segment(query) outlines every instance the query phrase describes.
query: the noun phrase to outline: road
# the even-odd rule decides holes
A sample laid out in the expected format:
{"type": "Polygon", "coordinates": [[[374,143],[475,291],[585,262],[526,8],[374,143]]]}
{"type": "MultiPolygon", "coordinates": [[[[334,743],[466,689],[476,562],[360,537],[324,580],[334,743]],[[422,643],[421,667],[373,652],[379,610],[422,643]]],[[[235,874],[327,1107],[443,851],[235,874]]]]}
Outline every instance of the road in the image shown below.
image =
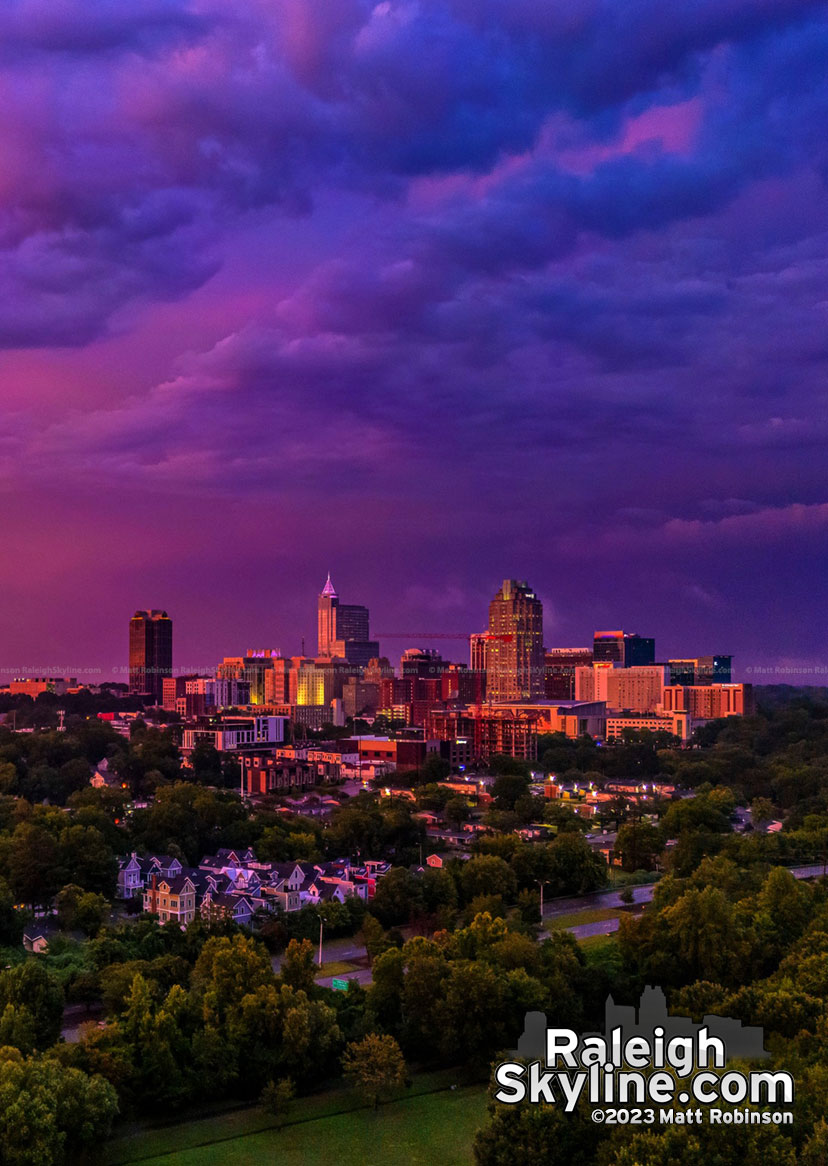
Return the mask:
{"type": "MultiPolygon", "coordinates": [[[[619,891],[601,891],[585,895],[553,900],[544,904],[543,916],[545,920],[557,918],[588,909],[619,908],[625,907],[619,891]]],[[[367,965],[366,951],[350,937],[323,943],[323,962],[328,963],[335,960],[367,965]]],[[[618,918],[566,927],[576,939],[585,939],[595,936],[611,934],[618,930],[619,922],[618,918]]],[[[795,878],[804,879],[822,876],[824,867],[822,863],[790,868],[795,878]]],[[[656,884],[632,887],[634,905],[643,905],[652,901],[656,884]]],[[[354,979],[364,986],[371,984],[371,971],[366,965],[353,972],[343,973],[337,978],[354,979]]],[[[330,987],[333,976],[319,976],[316,981],[320,985],[330,987]]],[[[273,958],[274,970],[278,972],[282,957],[273,958]]],[[[542,933],[541,940],[547,936],[542,933]]]]}
{"type": "MultiPolygon", "coordinates": [[[[544,918],[553,918],[587,908],[587,898],[589,908],[623,907],[619,892],[600,892],[592,895],[564,900],[555,900],[544,909],[544,918]]],[[[592,923],[577,925],[567,928],[578,940],[594,936],[611,934],[620,928],[618,918],[592,923]]],[[[823,876],[824,870],[823,863],[787,869],[798,879],[805,879],[823,876]]],[[[656,883],[634,888],[633,901],[637,904],[646,904],[652,900],[656,883]]]]}

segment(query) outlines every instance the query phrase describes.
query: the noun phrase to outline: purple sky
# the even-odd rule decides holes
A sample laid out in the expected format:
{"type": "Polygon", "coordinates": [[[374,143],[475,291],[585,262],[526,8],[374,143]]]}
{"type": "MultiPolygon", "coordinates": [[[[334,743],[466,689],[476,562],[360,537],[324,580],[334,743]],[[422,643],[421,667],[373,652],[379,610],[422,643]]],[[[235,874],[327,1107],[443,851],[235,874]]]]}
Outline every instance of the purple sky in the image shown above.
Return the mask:
{"type": "MultiPolygon", "coordinates": [[[[798,679],[827,684],[828,358],[828,7],[803,0],[565,0],[391,0],[375,5],[348,0],[6,0],[0,7],[0,371],[3,395],[0,668],[27,671],[124,665],[128,616],[137,607],[166,606],[175,620],[176,664],[201,666],[251,646],[294,652],[314,635],[315,598],[329,567],[343,600],[368,603],[377,630],[471,631],[484,626],[488,601],[504,576],[527,577],[545,601],[547,645],[587,644],[596,626],[656,635],[658,656],[733,651],[739,667],[798,667],[798,679]]],[[[395,658],[407,642],[386,641],[395,658]]]]}

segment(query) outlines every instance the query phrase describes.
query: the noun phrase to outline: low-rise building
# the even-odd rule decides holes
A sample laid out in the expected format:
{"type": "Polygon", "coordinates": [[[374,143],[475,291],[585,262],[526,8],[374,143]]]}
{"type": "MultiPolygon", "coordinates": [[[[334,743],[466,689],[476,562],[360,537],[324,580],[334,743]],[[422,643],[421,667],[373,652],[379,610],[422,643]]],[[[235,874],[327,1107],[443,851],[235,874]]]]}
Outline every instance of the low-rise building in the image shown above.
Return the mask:
{"type": "Polygon", "coordinates": [[[144,891],[143,901],[144,911],[157,915],[161,924],[173,923],[185,928],[195,918],[196,904],[196,888],[189,876],[180,874],[172,878],[168,878],[152,874],[148,885],[144,891]]]}

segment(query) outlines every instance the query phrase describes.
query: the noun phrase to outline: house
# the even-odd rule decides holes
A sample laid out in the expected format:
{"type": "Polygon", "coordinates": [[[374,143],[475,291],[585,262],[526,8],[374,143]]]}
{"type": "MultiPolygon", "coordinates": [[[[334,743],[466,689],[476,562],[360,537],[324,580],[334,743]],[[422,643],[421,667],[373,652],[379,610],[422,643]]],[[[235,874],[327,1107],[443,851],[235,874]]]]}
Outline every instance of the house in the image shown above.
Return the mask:
{"type": "Polygon", "coordinates": [[[242,926],[249,926],[256,909],[254,902],[243,895],[234,895],[208,892],[203,898],[200,910],[202,918],[207,921],[228,920],[242,926]]]}
{"type": "Polygon", "coordinates": [[[41,932],[26,932],[23,936],[23,946],[26,951],[36,954],[45,954],[48,950],[48,937],[41,932]]]}
{"type": "Polygon", "coordinates": [[[120,780],[116,774],[110,770],[108,760],[104,757],[97,765],[90,779],[90,786],[97,789],[114,787],[120,785],[120,780]]]}
{"type": "Polygon", "coordinates": [[[117,879],[117,887],[118,897],[124,899],[131,899],[141,892],[144,886],[144,876],[141,863],[138,858],[137,854],[133,851],[129,857],[119,860],[119,867],[117,879]]]}
{"type": "Polygon", "coordinates": [[[444,865],[444,861],[441,855],[434,853],[426,856],[426,864],[430,867],[436,869],[441,869],[444,865]]]}
{"type": "Polygon", "coordinates": [[[260,891],[259,897],[256,902],[261,905],[262,909],[272,911],[277,908],[286,913],[298,910],[303,906],[299,889],[292,889],[285,879],[279,883],[263,886],[260,891]]]}
{"type": "Polygon", "coordinates": [[[196,896],[196,889],[192,881],[188,876],[180,874],[172,878],[167,878],[152,874],[149,886],[145,889],[143,899],[144,911],[158,915],[160,923],[177,923],[184,928],[195,918],[196,896]]]}
{"type": "Polygon", "coordinates": [[[182,864],[177,858],[167,855],[151,855],[140,860],[146,872],[146,878],[154,873],[167,878],[175,878],[181,874],[183,869],[182,864]]]}
{"type": "Polygon", "coordinates": [[[176,878],[182,873],[183,867],[178,859],[168,855],[159,855],[139,856],[134,850],[130,855],[119,860],[119,867],[117,879],[118,897],[125,899],[131,899],[144,890],[153,875],[169,878],[176,878]]]}
{"type": "Polygon", "coordinates": [[[306,873],[302,865],[298,862],[279,862],[272,865],[270,884],[274,886],[278,886],[283,883],[291,891],[298,891],[305,879],[306,873]]]}

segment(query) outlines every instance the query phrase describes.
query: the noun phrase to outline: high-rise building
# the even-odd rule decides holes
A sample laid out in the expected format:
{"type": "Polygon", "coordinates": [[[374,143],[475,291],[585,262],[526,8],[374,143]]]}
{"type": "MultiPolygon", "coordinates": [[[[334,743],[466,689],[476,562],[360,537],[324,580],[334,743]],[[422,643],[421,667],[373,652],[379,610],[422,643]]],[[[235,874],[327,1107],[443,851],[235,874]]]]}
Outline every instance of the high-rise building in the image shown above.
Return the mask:
{"type": "Polygon", "coordinates": [[[167,612],[159,609],[136,611],[129,623],[129,692],[150,694],[159,706],[163,698],[163,678],[172,676],[172,622],[167,612]]]}
{"type": "Polygon", "coordinates": [[[620,629],[610,631],[596,631],[594,635],[593,656],[595,662],[610,662],[621,668],[651,665],[655,663],[655,642],[654,638],[640,636],[636,634],[625,633],[620,629]]]}
{"type": "Polygon", "coordinates": [[[482,632],[480,633],[473,633],[470,637],[470,668],[476,672],[485,673],[487,669],[489,632],[482,632]]]}
{"type": "Polygon", "coordinates": [[[656,710],[662,703],[664,689],[669,680],[668,669],[663,665],[651,665],[649,666],[633,666],[623,669],[613,668],[608,670],[606,681],[606,703],[612,709],[634,712],[651,712],[656,710]]]}
{"type": "Polygon", "coordinates": [[[318,656],[327,658],[338,657],[345,659],[350,663],[363,667],[379,654],[379,643],[369,639],[369,609],[361,605],[341,604],[328,572],[327,580],[318,599],[318,656]]]}
{"type": "Polygon", "coordinates": [[[339,601],[329,573],[324,587],[318,598],[318,655],[323,656],[331,654],[330,649],[337,637],[336,628],[337,610],[339,606],[339,601]]]}
{"type": "Polygon", "coordinates": [[[444,660],[438,650],[434,649],[408,648],[401,655],[399,674],[403,678],[414,678],[429,679],[438,678],[449,666],[448,662],[444,660]]]}
{"type": "Polygon", "coordinates": [[[225,657],[216,670],[217,679],[244,681],[249,687],[250,704],[266,704],[268,683],[275,663],[280,659],[280,653],[273,649],[248,649],[244,657],[225,657]]]}
{"type": "Polygon", "coordinates": [[[526,582],[506,579],[490,604],[487,649],[487,700],[494,702],[503,701],[530,700],[544,697],[543,611],[541,602],[526,582]]]}
{"type": "Polygon", "coordinates": [[[550,700],[573,700],[575,696],[575,668],[579,666],[587,666],[592,664],[593,658],[592,648],[556,648],[545,651],[545,697],[550,700]]]}

